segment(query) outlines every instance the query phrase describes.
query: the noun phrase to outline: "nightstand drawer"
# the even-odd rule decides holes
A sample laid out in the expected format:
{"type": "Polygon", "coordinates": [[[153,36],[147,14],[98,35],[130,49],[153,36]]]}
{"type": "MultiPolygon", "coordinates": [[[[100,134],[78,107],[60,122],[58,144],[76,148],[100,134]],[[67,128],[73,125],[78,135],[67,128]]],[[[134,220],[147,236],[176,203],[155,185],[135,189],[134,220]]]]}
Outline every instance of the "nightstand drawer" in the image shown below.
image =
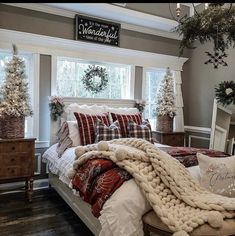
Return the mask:
{"type": "Polygon", "coordinates": [[[14,142],[10,142],[8,143],[1,143],[0,148],[0,153],[7,153],[18,152],[22,152],[26,149],[32,148],[30,147],[32,146],[30,142],[20,142],[18,143],[14,142]]]}
{"type": "Polygon", "coordinates": [[[0,155],[0,160],[4,167],[5,166],[19,165],[21,166],[26,165],[24,164],[33,162],[31,160],[30,154],[26,152],[21,152],[23,153],[15,153],[5,154],[5,153],[0,155]]]}
{"type": "Polygon", "coordinates": [[[30,171],[29,165],[25,164],[27,165],[23,168],[22,167],[17,165],[18,166],[10,166],[3,168],[5,167],[1,167],[0,176],[0,178],[5,178],[5,179],[9,178],[18,177],[27,176],[31,174],[31,169],[30,171]]]}

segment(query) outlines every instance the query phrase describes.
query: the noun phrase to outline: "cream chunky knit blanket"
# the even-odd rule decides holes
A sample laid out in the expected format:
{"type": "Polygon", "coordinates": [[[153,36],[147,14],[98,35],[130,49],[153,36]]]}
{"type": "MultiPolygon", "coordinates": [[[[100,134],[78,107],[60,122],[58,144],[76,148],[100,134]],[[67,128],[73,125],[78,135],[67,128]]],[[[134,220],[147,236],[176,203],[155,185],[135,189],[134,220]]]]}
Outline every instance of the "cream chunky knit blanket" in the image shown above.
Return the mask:
{"type": "Polygon", "coordinates": [[[105,158],[110,159],[122,168],[126,170],[131,174],[150,203],[153,209],[165,224],[174,232],[173,236],[185,236],[195,228],[207,222],[213,227],[221,227],[224,218],[233,218],[235,215],[235,198],[229,198],[214,194],[201,187],[191,176],[185,167],[179,162],[166,153],[162,151],[152,144],[142,139],[126,138],[109,141],[102,141],[97,144],[93,144],[85,146],[79,146],[75,151],[76,156],[73,166],[73,170],[69,170],[68,177],[73,178],[76,168],[90,158],[105,158]]]}

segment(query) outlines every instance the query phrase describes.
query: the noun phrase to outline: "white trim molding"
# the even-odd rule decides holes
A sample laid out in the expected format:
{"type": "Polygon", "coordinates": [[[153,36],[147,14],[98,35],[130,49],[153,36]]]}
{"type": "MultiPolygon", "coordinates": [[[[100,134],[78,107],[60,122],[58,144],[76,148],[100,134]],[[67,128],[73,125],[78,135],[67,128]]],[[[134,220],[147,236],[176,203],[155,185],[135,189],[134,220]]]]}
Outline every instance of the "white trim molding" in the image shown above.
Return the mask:
{"type": "Polygon", "coordinates": [[[184,126],[184,130],[189,132],[193,132],[206,134],[210,134],[211,132],[211,128],[204,127],[190,126],[184,126]]]}
{"type": "MultiPolygon", "coordinates": [[[[210,140],[211,139],[207,137],[203,137],[195,135],[189,135],[188,138],[188,147],[191,147],[192,139],[195,138],[193,139],[205,140],[209,142],[210,140]]],[[[209,144],[208,145],[209,147],[209,144]]]]}
{"type": "MultiPolygon", "coordinates": [[[[196,139],[208,141],[210,142],[211,130],[211,128],[204,127],[192,126],[184,126],[184,131],[186,132],[204,134],[208,135],[210,137],[207,137],[196,135],[189,134],[188,137],[188,146],[191,147],[192,139],[196,139]]],[[[208,147],[209,149],[209,145],[208,143],[208,147]]]]}
{"type": "Polygon", "coordinates": [[[117,6],[113,4],[101,3],[37,3],[2,3],[11,6],[18,7],[38,11],[70,18],[74,18],[76,14],[81,14],[99,18],[104,20],[108,20],[116,22],[121,24],[121,28],[138,32],[150,34],[173,39],[177,40],[181,40],[180,35],[171,30],[179,24],[174,20],[138,11],[117,6]]]}
{"type": "Polygon", "coordinates": [[[43,148],[48,148],[49,146],[49,141],[36,141],[35,143],[35,147],[36,149],[43,148]]]}
{"type": "Polygon", "coordinates": [[[18,46],[19,50],[22,50],[37,53],[59,56],[66,56],[77,57],[81,59],[89,60],[94,61],[101,61],[115,63],[126,64],[145,67],[164,68],[169,67],[173,70],[182,71],[182,65],[189,59],[183,57],[173,56],[155,53],[122,48],[84,42],[80,41],[65,39],[54,37],[35,34],[17,31],[2,29],[0,29],[0,48],[7,49],[11,48],[13,42],[18,46]]]}
{"type": "Polygon", "coordinates": [[[35,159],[36,165],[35,166],[34,175],[40,175],[41,173],[41,153],[35,153],[35,159]]]}

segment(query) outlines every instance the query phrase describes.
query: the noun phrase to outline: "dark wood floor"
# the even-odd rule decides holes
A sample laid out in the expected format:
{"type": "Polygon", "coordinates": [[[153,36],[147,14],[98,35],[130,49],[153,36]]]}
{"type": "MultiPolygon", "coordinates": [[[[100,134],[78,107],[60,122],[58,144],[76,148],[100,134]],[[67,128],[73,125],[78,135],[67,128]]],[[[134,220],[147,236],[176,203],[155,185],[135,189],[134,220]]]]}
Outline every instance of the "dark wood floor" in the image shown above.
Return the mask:
{"type": "Polygon", "coordinates": [[[20,192],[2,195],[0,195],[0,235],[3,236],[30,236],[28,235],[37,236],[74,236],[94,236],[91,232],[65,202],[53,189],[42,189],[34,191],[32,204],[25,201],[24,192],[20,192]]]}

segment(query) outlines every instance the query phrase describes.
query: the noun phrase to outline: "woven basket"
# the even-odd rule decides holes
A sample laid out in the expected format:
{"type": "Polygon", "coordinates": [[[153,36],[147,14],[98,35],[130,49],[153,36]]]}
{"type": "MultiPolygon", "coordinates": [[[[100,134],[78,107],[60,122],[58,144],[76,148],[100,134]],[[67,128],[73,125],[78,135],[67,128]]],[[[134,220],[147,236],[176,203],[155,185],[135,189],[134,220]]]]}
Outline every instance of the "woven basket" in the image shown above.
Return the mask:
{"type": "Polygon", "coordinates": [[[173,130],[173,118],[171,118],[171,117],[167,115],[162,115],[164,116],[157,116],[156,130],[158,131],[165,132],[172,132],[173,130]]]}
{"type": "Polygon", "coordinates": [[[24,138],[25,119],[25,117],[19,117],[9,116],[5,116],[3,120],[2,118],[0,122],[1,124],[1,138],[9,138],[7,139],[16,138],[24,138]]]}

